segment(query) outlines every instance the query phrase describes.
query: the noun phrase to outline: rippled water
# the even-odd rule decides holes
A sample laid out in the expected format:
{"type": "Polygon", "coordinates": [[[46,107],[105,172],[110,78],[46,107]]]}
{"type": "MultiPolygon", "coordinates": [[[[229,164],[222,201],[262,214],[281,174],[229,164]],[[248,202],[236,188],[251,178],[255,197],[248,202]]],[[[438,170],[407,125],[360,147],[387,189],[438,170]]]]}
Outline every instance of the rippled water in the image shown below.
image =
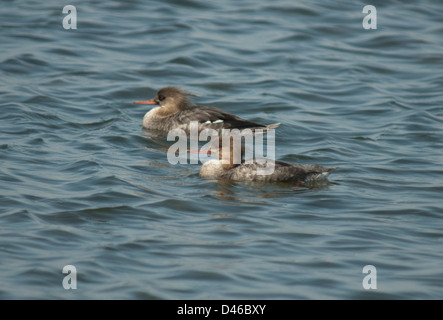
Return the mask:
{"type": "Polygon", "coordinates": [[[435,1],[371,1],[377,10],[377,30],[367,30],[362,27],[364,1],[114,1],[71,1],[77,10],[77,29],[63,29],[63,4],[59,1],[8,1],[0,5],[0,299],[370,299],[443,299],[443,166],[443,23],[443,3],[435,1]],[[281,185],[261,185],[205,180],[198,177],[199,165],[169,164],[166,157],[167,141],[140,129],[146,106],[131,103],[135,100],[152,98],[157,90],[165,85],[177,85],[196,93],[195,102],[218,107],[253,121],[267,123],[282,122],[276,134],[276,156],[279,160],[341,167],[329,177],[330,184],[316,188],[281,185]],[[64,290],[62,268],[72,264],[77,270],[77,290],[64,290]],[[376,266],[377,289],[364,289],[364,265],[376,266]]]}

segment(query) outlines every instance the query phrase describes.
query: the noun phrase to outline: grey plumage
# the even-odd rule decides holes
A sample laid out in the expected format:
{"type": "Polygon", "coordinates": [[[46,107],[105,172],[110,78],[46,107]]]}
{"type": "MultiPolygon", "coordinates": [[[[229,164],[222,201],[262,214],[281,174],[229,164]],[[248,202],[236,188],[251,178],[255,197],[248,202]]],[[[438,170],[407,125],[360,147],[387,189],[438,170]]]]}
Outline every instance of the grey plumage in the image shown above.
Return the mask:
{"type": "Polygon", "coordinates": [[[324,180],[337,168],[333,167],[325,167],[314,164],[292,164],[280,161],[275,161],[273,171],[271,167],[270,174],[260,174],[259,170],[264,171],[270,165],[265,163],[246,163],[244,162],[240,164],[231,166],[231,168],[224,167],[219,160],[211,160],[202,165],[199,173],[201,177],[215,179],[227,179],[237,181],[277,182],[290,182],[315,181],[324,180]]]}
{"type": "Polygon", "coordinates": [[[248,129],[254,130],[261,129],[264,131],[278,127],[279,123],[268,125],[261,124],[253,121],[246,120],[214,107],[194,105],[190,97],[190,93],[175,87],[166,87],[159,90],[154,99],[150,100],[149,104],[157,104],[159,107],[154,108],[144,115],[143,126],[146,129],[167,132],[177,128],[189,133],[191,120],[198,122],[198,131],[208,128],[216,130],[219,134],[224,129],[237,129],[241,130],[248,129]]]}

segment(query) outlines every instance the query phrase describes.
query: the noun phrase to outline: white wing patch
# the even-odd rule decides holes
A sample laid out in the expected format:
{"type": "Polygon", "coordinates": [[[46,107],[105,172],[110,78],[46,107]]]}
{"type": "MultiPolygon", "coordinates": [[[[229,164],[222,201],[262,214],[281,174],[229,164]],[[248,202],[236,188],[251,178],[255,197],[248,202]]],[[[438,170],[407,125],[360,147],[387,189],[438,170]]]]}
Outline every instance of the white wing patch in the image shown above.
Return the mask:
{"type": "Polygon", "coordinates": [[[220,119],[213,121],[207,120],[209,121],[204,122],[204,124],[212,124],[223,123],[224,121],[220,119]]]}

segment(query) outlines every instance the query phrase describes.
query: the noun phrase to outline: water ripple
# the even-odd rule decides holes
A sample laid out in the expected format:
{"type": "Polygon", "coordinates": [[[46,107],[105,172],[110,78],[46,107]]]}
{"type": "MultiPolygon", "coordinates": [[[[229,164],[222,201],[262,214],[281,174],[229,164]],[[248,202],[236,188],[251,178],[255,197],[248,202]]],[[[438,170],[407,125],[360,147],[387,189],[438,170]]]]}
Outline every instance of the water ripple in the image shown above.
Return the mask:
{"type": "Polygon", "coordinates": [[[56,1],[36,2],[19,0],[15,11],[7,2],[0,5],[2,48],[0,55],[0,224],[0,299],[15,299],[297,299],[441,299],[441,241],[443,212],[441,208],[443,143],[441,124],[443,120],[441,14],[439,5],[430,1],[403,4],[375,2],[379,19],[377,30],[362,29],[364,3],[355,1],[298,3],[284,0],[205,3],[200,1],[118,2],[77,3],[78,29],[62,29],[62,5],[56,1]],[[276,135],[276,159],[296,163],[315,163],[339,167],[323,185],[265,184],[204,180],[198,176],[199,165],[168,163],[166,155],[172,142],[141,129],[141,121],[149,106],[132,104],[136,100],[152,98],[159,88],[174,84],[195,93],[195,103],[215,106],[248,119],[268,123],[281,122],[276,135]],[[79,269],[79,290],[62,290],[62,267],[70,263],[79,269]],[[377,290],[362,289],[363,265],[376,265],[379,276],[377,290]]]}

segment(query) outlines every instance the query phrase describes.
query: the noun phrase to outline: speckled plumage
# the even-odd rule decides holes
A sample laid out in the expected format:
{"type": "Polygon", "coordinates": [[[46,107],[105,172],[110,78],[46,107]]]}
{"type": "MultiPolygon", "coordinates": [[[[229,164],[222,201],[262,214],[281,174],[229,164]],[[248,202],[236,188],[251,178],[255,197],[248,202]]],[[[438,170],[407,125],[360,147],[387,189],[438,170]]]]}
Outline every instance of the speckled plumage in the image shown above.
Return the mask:
{"type": "Polygon", "coordinates": [[[223,144],[224,139],[221,137],[213,142],[209,152],[215,154],[217,159],[210,160],[204,163],[200,169],[199,174],[202,178],[219,179],[225,179],[237,181],[277,182],[301,182],[325,180],[331,172],[337,168],[331,167],[325,167],[314,164],[292,164],[280,161],[275,161],[272,159],[254,159],[245,161],[244,157],[245,147],[243,144],[240,149],[234,149],[233,137],[230,138],[229,143],[223,144]],[[234,150],[239,153],[236,159],[234,150]]]}
{"type": "Polygon", "coordinates": [[[277,182],[316,181],[326,179],[330,173],[336,169],[332,167],[325,167],[313,164],[291,164],[279,161],[275,161],[273,171],[271,169],[269,174],[259,174],[258,170],[261,169],[263,172],[267,166],[265,163],[244,163],[233,165],[229,168],[223,165],[220,160],[210,160],[203,164],[199,171],[200,177],[214,179],[227,179],[237,181],[277,182]]]}
{"type": "Polygon", "coordinates": [[[199,132],[206,128],[216,130],[219,134],[224,129],[249,129],[253,130],[260,129],[264,131],[278,127],[279,124],[266,125],[243,119],[214,107],[202,106],[198,106],[193,104],[189,96],[190,94],[176,87],[166,87],[159,90],[154,99],[147,101],[138,101],[135,103],[154,104],[158,105],[145,114],[143,121],[143,128],[150,130],[168,132],[173,129],[181,129],[188,133],[190,129],[190,122],[194,121],[198,122],[198,130],[199,132]]]}

